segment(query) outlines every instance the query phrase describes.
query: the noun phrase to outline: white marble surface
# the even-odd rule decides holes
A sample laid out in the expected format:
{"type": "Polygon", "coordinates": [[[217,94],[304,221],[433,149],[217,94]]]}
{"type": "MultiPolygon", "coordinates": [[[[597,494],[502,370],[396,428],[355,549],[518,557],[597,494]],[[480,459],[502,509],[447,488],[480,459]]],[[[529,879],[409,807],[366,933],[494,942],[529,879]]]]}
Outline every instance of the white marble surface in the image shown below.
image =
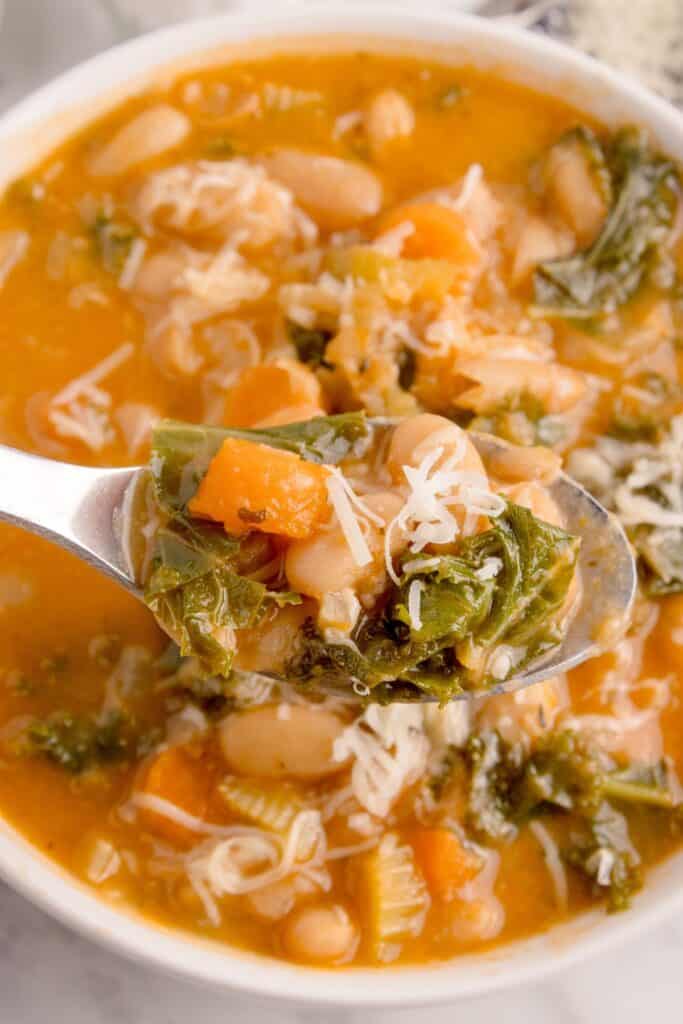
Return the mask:
{"type": "MultiPolygon", "coordinates": [[[[650,1019],[666,1024],[683,1019],[683,919],[677,919],[621,949],[570,970],[544,983],[439,1009],[341,1014],[296,1011],[229,997],[168,978],[132,964],[84,940],[59,925],[0,883],[0,1024],[40,1024],[57,1020],[77,1024],[185,1024],[189,1019],[208,1024],[249,1018],[251,1024],[293,1024],[343,1020],[348,1024],[447,1024],[459,1019],[469,1024],[578,1024],[618,1020],[622,1024],[641,1024],[650,1019]]],[[[147,17],[158,18],[158,11],[185,11],[189,0],[6,0],[5,20],[0,28],[0,108],[5,107],[33,87],[61,70],[135,32],[135,10],[147,8],[147,17]]],[[[230,0],[195,0],[203,10],[229,6],[230,0]]]]}

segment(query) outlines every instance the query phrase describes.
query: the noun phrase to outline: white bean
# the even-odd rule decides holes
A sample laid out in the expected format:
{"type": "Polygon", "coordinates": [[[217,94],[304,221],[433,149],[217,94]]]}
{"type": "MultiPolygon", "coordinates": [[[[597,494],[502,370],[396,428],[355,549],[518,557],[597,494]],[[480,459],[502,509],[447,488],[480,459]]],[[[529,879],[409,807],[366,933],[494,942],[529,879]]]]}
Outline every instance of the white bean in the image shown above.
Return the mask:
{"type": "Polygon", "coordinates": [[[540,262],[568,255],[574,250],[574,239],[570,233],[552,225],[539,217],[531,216],[524,222],[517,240],[512,271],[512,282],[516,285],[525,281],[540,262]]]}
{"type": "MultiPolygon", "coordinates": [[[[285,561],[285,571],[290,586],[295,590],[321,600],[325,594],[349,589],[354,590],[374,579],[384,579],[383,546],[383,532],[370,522],[365,536],[374,559],[369,565],[359,566],[353,557],[345,536],[340,526],[335,525],[304,540],[293,542],[288,549],[285,561]]],[[[403,504],[402,497],[391,492],[383,492],[379,494],[365,496],[364,503],[387,523],[397,515],[403,504]]],[[[396,530],[392,539],[392,551],[397,554],[402,542],[401,535],[396,530]]]]}
{"type": "Polygon", "coordinates": [[[344,768],[344,764],[333,760],[332,753],[334,743],[344,728],[344,722],[333,713],[320,708],[295,704],[290,706],[286,717],[278,716],[278,705],[272,704],[231,714],[220,724],[219,735],[222,752],[231,770],[242,775],[271,778],[320,779],[335,774],[344,768]]]}
{"type": "Polygon", "coordinates": [[[558,363],[548,363],[537,360],[499,356],[465,358],[457,361],[457,374],[475,383],[461,392],[455,399],[458,406],[483,414],[502,403],[512,395],[527,393],[538,399],[543,405],[546,413],[555,414],[567,411],[585,396],[587,387],[583,374],[558,363]]]}
{"type": "Polygon", "coordinates": [[[494,453],[488,460],[488,467],[491,474],[501,481],[518,482],[535,480],[549,485],[554,480],[561,469],[562,460],[555,452],[545,446],[525,446],[513,445],[494,453]]]}
{"type": "Polygon", "coordinates": [[[451,926],[451,933],[455,938],[464,943],[490,941],[498,935],[505,923],[505,913],[503,907],[494,896],[484,899],[477,899],[470,901],[459,901],[453,904],[453,918],[451,926]]]}
{"type": "Polygon", "coordinates": [[[599,190],[583,149],[580,143],[574,141],[555,146],[550,152],[546,170],[548,191],[561,215],[575,234],[580,245],[587,246],[594,240],[604,222],[607,210],[605,201],[599,190]]]}
{"type": "Polygon", "coordinates": [[[271,618],[265,620],[253,628],[240,630],[238,649],[235,661],[236,668],[246,671],[261,672],[277,672],[282,671],[284,664],[291,652],[292,639],[307,617],[315,613],[311,602],[304,602],[299,605],[284,607],[271,618]]]}
{"type": "Polygon", "coordinates": [[[510,500],[517,504],[529,509],[539,519],[557,526],[563,526],[562,516],[556,503],[546,488],[536,481],[519,483],[507,489],[506,493],[510,500]]]}
{"type": "Polygon", "coordinates": [[[111,177],[120,175],[137,165],[177,146],[184,140],[191,130],[191,122],[185,114],[166,104],[159,104],[140,113],[118,130],[114,137],[99,150],[90,160],[89,171],[94,177],[111,177]]]}
{"type": "Polygon", "coordinates": [[[396,483],[405,483],[404,466],[417,467],[429,453],[438,447],[444,448],[444,457],[448,457],[464,440],[465,448],[463,458],[457,469],[479,473],[485,478],[486,474],[481,458],[464,431],[445,417],[432,414],[421,414],[404,420],[396,427],[392,436],[386,462],[387,467],[396,483]]]}
{"type": "Polygon", "coordinates": [[[383,190],[379,178],[370,170],[354,162],[295,149],[281,148],[262,157],[261,162],[271,176],[291,190],[297,200],[325,230],[339,230],[349,228],[377,214],[382,206],[383,190]]]}
{"type": "Polygon", "coordinates": [[[287,953],[295,959],[313,963],[338,963],[349,959],[354,953],[358,939],[358,931],[346,909],[339,903],[322,903],[300,907],[291,913],[285,922],[282,937],[283,944],[287,953]]]}

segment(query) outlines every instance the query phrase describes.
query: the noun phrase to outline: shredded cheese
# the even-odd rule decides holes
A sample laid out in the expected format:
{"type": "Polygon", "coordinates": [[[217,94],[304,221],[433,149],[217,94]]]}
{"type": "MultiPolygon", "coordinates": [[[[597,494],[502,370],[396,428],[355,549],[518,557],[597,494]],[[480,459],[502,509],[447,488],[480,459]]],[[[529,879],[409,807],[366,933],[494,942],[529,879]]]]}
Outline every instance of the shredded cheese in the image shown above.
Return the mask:
{"type": "Polygon", "coordinates": [[[451,202],[451,208],[459,212],[466,208],[473,196],[478,186],[483,180],[483,167],[479,164],[472,164],[469,168],[464,177],[459,195],[456,199],[451,202]]]}
{"type": "Polygon", "coordinates": [[[387,528],[385,536],[385,564],[390,577],[398,586],[399,580],[393,566],[391,551],[391,541],[394,529],[399,528],[406,534],[411,552],[418,553],[428,545],[452,543],[461,532],[458,520],[451,510],[455,505],[465,509],[465,530],[469,521],[480,516],[494,517],[501,514],[505,507],[504,499],[489,490],[486,476],[480,473],[459,469],[465,455],[468,443],[464,435],[459,438],[454,451],[445,457],[444,447],[436,447],[426,454],[418,466],[403,465],[403,472],[411,491],[403,507],[387,528]]]}
{"type": "Polygon", "coordinates": [[[417,779],[425,769],[429,750],[429,743],[423,729],[422,709],[417,706],[397,704],[386,707],[371,704],[352,725],[346,728],[334,743],[333,756],[338,762],[352,758],[351,783],[353,794],[360,805],[377,818],[386,818],[393,804],[405,787],[417,779]]]}
{"type": "Polygon", "coordinates": [[[118,283],[121,288],[127,290],[131,288],[136,278],[145,256],[147,248],[147,241],[137,237],[133,242],[119,277],[118,283]]]}
{"type": "Polygon", "coordinates": [[[251,247],[261,247],[284,235],[291,235],[294,230],[292,194],[287,189],[270,179],[263,168],[240,158],[227,161],[204,161],[175,165],[152,174],[143,185],[136,199],[134,209],[143,228],[150,233],[156,220],[168,227],[191,234],[195,232],[219,232],[236,247],[248,242],[251,247]]]}
{"type": "Polygon", "coordinates": [[[211,923],[218,924],[221,916],[215,900],[227,895],[242,895],[257,891],[290,875],[300,873],[322,888],[329,888],[330,880],[323,868],[327,853],[326,838],[318,810],[303,810],[297,814],[285,839],[264,830],[239,826],[225,827],[226,838],[209,840],[190,852],[187,862],[188,878],[203,902],[211,923]],[[301,849],[311,850],[307,861],[299,861],[301,849]]]}
{"type": "Polygon", "coordinates": [[[120,854],[110,841],[102,838],[97,838],[86,872],[89,881],[96,885],[100,885],[118,873],[122,864],[122,859],[120,854]]]}
{"type": "Polygon", "coordinates": [[[410,583],[408,591],[408,611],[411,629],[418,632],[422,628],[421,609],[421,597],[426,585],[423,580],[416,579],[410,583]]]}
{"type": "Polygon", "coordinates": [[[356,494],[338,467],[328,467],[329,471],[326,484],[329,499],[354,560],[360,568],[372,563],[372,555],[362,529],[358,513],[366,520],[383,529],[384,521],[371,510],[356,494]],[[354,506],[358,511],[354,511],[354,506]]]}
{"type": "Polygon", "coordinates": [[[487,557],[480,569],[477,570],[476,575],[482,581],[486,581],[494,578],[500,573],[503,568],[503,561],[497,557],[487,557]]]}
{"type": "Polygon", "coordinates": [[[558,908],[565,910],[568,905],[568,884],[566,872],[557,844],[546,827],[538,821],[532,821],[529,826],[542,849],[545,861],[555,892],[555,898],[558,908]]]}
{"type": "Polygon", "coordinates": [[[97,391],[97,385],[130,358],[134,351],[133,343],[126,342],[108,356],[89,370],[72,380],[54,396],[52,401],[56,405],[67,405],[71,402],[84,396],[93,399],[101,398],[102,392],[97,391]]]}

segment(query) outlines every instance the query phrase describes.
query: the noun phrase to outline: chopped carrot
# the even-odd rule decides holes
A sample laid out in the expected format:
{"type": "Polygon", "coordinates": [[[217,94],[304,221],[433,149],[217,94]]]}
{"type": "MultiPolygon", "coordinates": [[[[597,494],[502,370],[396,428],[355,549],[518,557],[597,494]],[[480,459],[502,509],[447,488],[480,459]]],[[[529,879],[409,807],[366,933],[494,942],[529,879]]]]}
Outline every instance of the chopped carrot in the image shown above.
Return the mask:
{"type": "Polygon", "coordinates": [[[427,202],[408,204],[396,207],[380,220],[381,234],[404,223],[411,223],[415,229],[404,241],[402,255],[409,259],[442,259],[458,265],[461,269],[463,279],[471,279],[477,272],[481,264],[481,251],[477,242],[460,213],[440,204],[427,202]]]}
{"type": "Polygon", "coordinates": [[[298,406],[315,407],[318,411],[323,405],[320,385],[314,373],[306,367],[292,360],[282,360],[277,363],[254,366],[243,370],[236,384],[231,390],[226,401],[225,421],[229,426],[250,427],[268,419],[283,409],[298,406]]]}
{"type": "Polygon", "coordinates": [[[280,409],[272,414],[259,421],[254,426],[261,428],[265,428],[279,426],[287,424],[303,422],[310,419],[326,415],[325,411],[316,405],[310,404],[289,406],[280,409]]]}
{"type": "MultiPolygon", "coordinates": [[[[201,761],[193,757],[181,747],[171,747],[159,752],[145,773],[140,792],[162,799],[187,814],[200,819],[207,814],[209,794],[209,781],[201,761]]],[[[144,806],[139,812],[144,825],[161,838],[176,845],[188,845],[197,839],[197,832],[164,815],[144,806]]]]}
{"type": "Polygon", "coordinates": [[[483,866],[481,857],[466,847],[452,830],[441,827],[419,829],[411,837],[411,842],[417,863],[423,874],[432,895],[436,898],[448,901],[453,898],[460,888],[475,877],[483,866]]]}
{"type": "Polygon", "coordinates": [[[326,483],[329,471],[324,467],[301,459],[298,455],[246,440],[227,438],[211,462],[195,496],[189,503],[190,514],[222,522],[229,533],[239,534],[251,529],[297,539],[307,538],[330,515],[326,483]]]}

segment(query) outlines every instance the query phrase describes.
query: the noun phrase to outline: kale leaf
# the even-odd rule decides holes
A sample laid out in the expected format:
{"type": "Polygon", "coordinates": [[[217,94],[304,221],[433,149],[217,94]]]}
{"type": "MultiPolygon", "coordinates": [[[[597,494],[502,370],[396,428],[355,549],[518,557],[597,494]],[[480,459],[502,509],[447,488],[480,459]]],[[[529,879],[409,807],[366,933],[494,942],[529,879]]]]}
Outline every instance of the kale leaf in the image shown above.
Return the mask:
{"type": "Polygon", "coordinates": [[[29,751],[43,754],[69,772],[77,774],[101,764],[115,762],[136,756],[140,742],[127,718],[119,713],[113,712],[100,719],[91,716],[79,715],[64,711],[51,713],[46,719],[34,721],[28,728],[26,735],[29,751]]]}
{"type": "Polygon", "coordinates": [[[683,528],[680,524],[683,504],[683,487],[680,480],[680,467],[683,456],[683,416],[677,415],[655,425],[649,435],[650,439],[626,440],[612,426],[612,435],[598,437],[587,461],[585,451],[577,450],[570,458],[569,467],[571,474],[588,488],[602,504],[620,518],[638,555],[638,566],[644,590],[650,595],[659,596],[683,592],[683,528]]]}
{"type": "Polygon", "coordinates": [[[145,601],[163,628],[177,643],[183,656],[195,656],[202,671],[208,675],[226,676],[230,671],[236,644],[235,631],[256,625],[269,607],[300,603],[301,598],[297,594],[269,590],[265,585],[244,575],[269,560],[269,540],[256,532],[239,539],[226,534],[221,528],[178,517],[156,532],[151,572],[145,587],[145,601]]]}
{"type": "Polygon", "coordinates": [[[528,510],[510,503],[490,529],[462,541],[455,554],[426,559],[409,558],[398,587],[388,593],[380,615],[362,620],[353,636],[354,647],[326,642],[310,623],[301,633],[287,670],[292,678],[331,684],[350,675],[371,689],[374,698],[385,701],[426,693],[444,702],[464,690],[483,689],[501,679],[492,679],[489,669],[492,653],[502,644],[511,645],[520,652],[514,670],[552,649],[564,636],[559,616],[575,571],[579,541],[561,529],[540,521],[528,510]],[[420,624],[412,622],[409,608],[410,589],[417,583],[420,590],[420,624]]]}
{"type": "Polygon", "coordinates": [[[530,750],[521,744],[507,744],[496,731],[485,731],[472,735],[459,757],[466,770],[459,777],[468,778],[466,822],[476,834],[491,841],[500,842],[514,838],[520,826],[537,817],[551,813],[571,816],[577,828],[563,854],[568,863],[590,879],[607,898],[609,911],[623,910],[642,883],[639,857],[630,839],[627,816],[612,805],[618,804],[626,811],[637,808],[666,813],[674,825],[680,815],[681,807],[669,785],[665,766],[634,766],[621,770],[585,736],[572,730],[551,732],[530,750]]]}
{"type": "Polygon", "coordinates": [[[262,429],[246,429],[227,427],[211,427],[168,420],[160,421],[153,433],[151,467],[159,502],[165,510],[172,512],[181,511],[195,493],[212,459],[226,438],[237,438],[292,452],[309,461],[334,465],[350,454],[360,455],[371,441],[372,429],[362,411],[337,415],[316,417],[303,422],[262,429]]]}
{"type": "Polygon", "coordinates": [[[603,802],[592,817],[586,821],[582,832],[574,836],[570,846],[562,852],[566,862],[591,881],[597,894],[606,894],[608,912],[613,913],[628,909],[634,894],[643,886],[643,876],[639,856],[629,837],[628,823],[624,815],[617,811],[608,802],[603,802]]]}
{"type": "Polygon", "coordinates": [[[602,231],[588,248],[570,257],[540,263],[534,277],[535,303],[546,314],[588,318],[613,311],[632,296],[646,277],[657,249],[668,236],[675,217],[678,179],[674,163],[650,150],[643,131],[627,127],[601,143],[604,159],[610,178],[612,204],[602,231]]]}

